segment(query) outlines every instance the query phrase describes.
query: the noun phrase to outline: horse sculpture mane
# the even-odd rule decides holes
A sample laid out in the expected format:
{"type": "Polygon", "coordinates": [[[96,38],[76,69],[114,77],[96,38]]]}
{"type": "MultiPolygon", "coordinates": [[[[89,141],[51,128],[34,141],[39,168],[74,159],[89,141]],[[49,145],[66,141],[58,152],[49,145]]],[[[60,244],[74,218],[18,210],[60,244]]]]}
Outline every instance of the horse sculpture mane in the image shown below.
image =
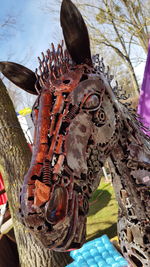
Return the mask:
{"type": "Polygon", "coordinates": [[[47,51],[46,55],[42,54],[42,59],[39,59],[39,69],[34,73],[21,65],[10,62],[0,62],[0,69],[4,75],[21,88],[38,96],[32,111],[32,116],[35,127],[34,146],[30,167],[25,177],[20,197],[20,208],[21,220],[30,230],[46,247],[58,251],[64,251],[81,247],[86,237],[86,218],[88,211],[90,195],[97,188],[100,178],[100,171],[106,159],[109,158],[111,164],[114,188],[119,207],[118,224],[118,234],[122,253],[128,261],[136,266],[149,266],[150,248],[149,214],[150,208],[150,153],[148,137],[141,132],[142,125],[138,122],[137,117],[124,105],[119,102],[110,83],[112,78],[107,71],[105,74],[103,62],[98,60],[96,64],[92,63],[87,29],[80,13],[70,0],[63,0],[61,11],[61,23],[66,44],[68,51],[63,49],[63,44],[59,45],[57,49],[52,45],[52,49],[47,51]]]}

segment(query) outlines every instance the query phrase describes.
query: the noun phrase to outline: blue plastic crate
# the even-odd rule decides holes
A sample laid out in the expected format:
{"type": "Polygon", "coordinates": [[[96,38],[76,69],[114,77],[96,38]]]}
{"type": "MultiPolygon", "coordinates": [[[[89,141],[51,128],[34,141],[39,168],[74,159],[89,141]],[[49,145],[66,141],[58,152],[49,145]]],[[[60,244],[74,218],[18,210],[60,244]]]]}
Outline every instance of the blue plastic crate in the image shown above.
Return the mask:
{"type": "Polygon", "coordinates": [[[84,244],[80,249],[76,250],[70,252],[70,255],[74,260],[75,261],[65,267],[127,267],[128,263],[116,249],[110,241],[106,234],[101,237],[96,239],[95,239],[84,244]]]}

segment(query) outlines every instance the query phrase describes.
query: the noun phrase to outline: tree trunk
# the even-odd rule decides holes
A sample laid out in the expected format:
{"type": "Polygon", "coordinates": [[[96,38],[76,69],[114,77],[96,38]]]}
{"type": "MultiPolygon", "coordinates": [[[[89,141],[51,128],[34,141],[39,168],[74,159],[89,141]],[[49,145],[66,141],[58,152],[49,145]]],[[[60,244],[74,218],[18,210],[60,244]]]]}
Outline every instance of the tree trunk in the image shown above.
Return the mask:
{"type": "Polygon", "coordinates": [[[69,253],[62,253],[54,252],[44,248],[41,244],[29,231],[29,230],[22,225],[19,220],[18,210],[19,208],[19,193],[22,183],[24,175],[27,171],[30,161],[31,157],[31,153],[19,123],[14,109],[5,86],[0,79],[0,171],[3,177],[8,198],[11,214],[13,221],[16,240],[17,243],[20,261],[20,266],[23,267],[62,267],[66,266],[70,261],[69,253]]]}
{"type": "Polygon", "coordinates": [[[127,57],[125,63],[128,68],[132,81],[134,87],[133,91],[135,92],[135,96],[139,97],[140,90],[139,87],[136,75],[132,64],[130,60],[130,57],[127,57]]]}

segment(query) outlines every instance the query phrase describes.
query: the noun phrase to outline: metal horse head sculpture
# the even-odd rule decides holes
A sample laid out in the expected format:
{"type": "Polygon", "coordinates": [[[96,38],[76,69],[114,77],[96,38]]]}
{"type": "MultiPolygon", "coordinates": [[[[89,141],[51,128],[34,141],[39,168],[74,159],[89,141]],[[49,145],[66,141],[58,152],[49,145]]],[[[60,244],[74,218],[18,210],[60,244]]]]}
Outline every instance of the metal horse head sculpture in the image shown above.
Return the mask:
{"type": "Polygon", "coordinates": [[[78,248],[84,243],[86,234],[86,217],[89,206],[88,202],[92,193],[97,187],[99,183],[99,175],[101,168],[108,156],[111,160],[113,183],[119,207],[118,228],[118,234],[122,251],[127,260],[137,266],[148,266],[150,249],[150,230],[149,219],[150,201],[149,197],[150,177],[150,152],[146,136],[139,131],[141,126],[136,118],[127,108],[118,101],[114,89],[110,84],[110,77],[104,70],[103,62],[99,61],[95,67],[92,62],[87,29],[80,13],[70,0],[63,0],[61,11],[61,24],[68,52],[63,50],[62,45],[58,45],[57,51],[52,44],[52,51],[48,50],[40,61],[39,72],[34,73],[26,68],[17,64],[9,62],[0,62],[0,68],[3,74],[18,86],[27,91],[38,96],[32,111],[32,116],[35,126],[34,147],[30,167],[24,179],[20,200],[22,221],[41,241],[46,247],[58,251],[63,251],[78,248]]]}

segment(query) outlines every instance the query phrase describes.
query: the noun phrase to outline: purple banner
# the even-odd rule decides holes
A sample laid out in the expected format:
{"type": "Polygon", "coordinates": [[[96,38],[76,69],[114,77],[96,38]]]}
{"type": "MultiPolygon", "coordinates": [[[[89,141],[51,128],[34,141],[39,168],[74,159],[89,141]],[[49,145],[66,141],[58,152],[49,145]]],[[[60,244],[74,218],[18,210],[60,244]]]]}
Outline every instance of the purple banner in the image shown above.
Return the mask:
{"type": "MultiPolygon", "coordinates": [[[[145,126],[149,128],[150,128],[150,41],[149,39],[148,54],[145,69],[144,74],[143,81],[140,93],[139,103],[138,108],[138,113],[142,119],[141,120],[141,121],[143,124],[145,126]]],[[[150,136],[150,131],[149,132],[145,132],[150,136]]]]}

